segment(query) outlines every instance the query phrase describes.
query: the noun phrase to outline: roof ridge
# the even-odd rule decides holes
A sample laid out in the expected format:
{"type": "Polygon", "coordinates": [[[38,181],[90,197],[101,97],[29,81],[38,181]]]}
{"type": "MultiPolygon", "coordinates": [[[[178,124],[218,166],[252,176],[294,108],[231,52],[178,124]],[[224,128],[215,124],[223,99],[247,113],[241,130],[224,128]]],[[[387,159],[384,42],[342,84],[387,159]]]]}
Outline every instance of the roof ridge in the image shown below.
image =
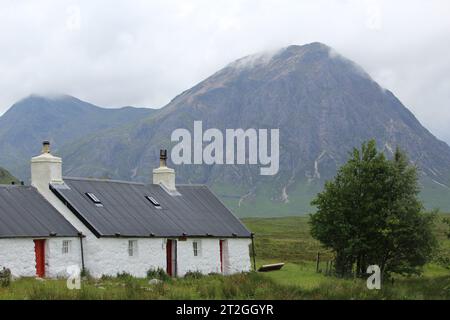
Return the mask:
{"type": "Polygon", "coordinates": [[[63,180],[73,180],[86,181],[105,182],[121,183],[126,184],[142,185],[146,185],[145,183],[133,181],[118,180],[110,179],[93,178],[75,177],[63,177],[63,180]]]}
{"type": "Polygon", "coordinates": [[[0,184],[0,187],[3,188],[19,188],[17,187],[25,188],[29,188],[33,187],[29,185],[13,184],[0,184]]]}
{"type": "MultiPolygon", "coordinates": [[[[121,180],[109,179],[95,178],[75,177],[63,177],[63,180],[71,180],[88,181],[103,182],[107,182],[120,183],[127,184],[144,185],[142,186],[151,185],[156,185],[160,186],[158,184],[148,183],[139,182],[135,181],[129,181],[121,180]]],[[[204,187],[208,188],[209,187],[205,184],[176,184],[176,186],[185,187],[204,187]]]]}

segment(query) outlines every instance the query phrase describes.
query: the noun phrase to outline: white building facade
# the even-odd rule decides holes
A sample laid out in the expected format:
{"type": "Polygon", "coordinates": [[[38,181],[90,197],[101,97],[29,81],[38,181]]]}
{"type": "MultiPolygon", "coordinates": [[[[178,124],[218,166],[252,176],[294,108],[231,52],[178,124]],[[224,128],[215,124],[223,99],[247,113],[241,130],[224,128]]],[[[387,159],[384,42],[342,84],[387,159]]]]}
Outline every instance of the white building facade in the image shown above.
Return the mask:
{"type": "Polygon", "coordinates": [[[69,236],[70,232],[63,237],[56,231],[45,237],[9,237],[0,233],[0,267],[7,267],[17,276],[68,277],[68,267],[76,266],[87,271],[92,277],[113,276],[125,272],[137,277],[145,277],[149,270],[162,269],[172,276],[183,276],[189,272],[232,274],[251,270],[250,249],[252,235],[232,213],[204,186],[175,186],[175,171],[165,166],[165,154],[161,153],[160,167],[154,170],[153,183],[148,185],[129,182],[62,177],[62,160],[50,154],[49,143],[45,142],[42,154],[31,159],[31,185],[55,210],[66,221],[76,230],[76,236],[69,236]],[[39,249],[36,239],[44,249],[39,249]]]}

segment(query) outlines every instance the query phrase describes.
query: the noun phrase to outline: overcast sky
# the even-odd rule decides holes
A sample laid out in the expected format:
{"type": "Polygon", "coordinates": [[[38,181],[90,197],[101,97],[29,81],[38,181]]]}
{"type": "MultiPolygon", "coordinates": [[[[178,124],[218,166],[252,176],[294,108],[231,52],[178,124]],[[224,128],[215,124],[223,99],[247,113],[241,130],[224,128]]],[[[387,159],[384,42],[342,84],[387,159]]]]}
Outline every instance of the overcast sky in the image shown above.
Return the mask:
{"type": "Polygon", "coordinates": [[[43,94],[66,93],[102,106],[113,107],[127,105],[161,107],[182,91],[189,88],[230,62],[248,54],[316,41],[326,43],[342,54],[358,63],[383,86],[393,91],[427,128],[440,138],[450,143],[450,1],[398,1],[358,0],[298,1],[231,0],[177,1],[12,1],[0,0],[0,114],[7,110],[15,101],[32,93],[43,94]]]}

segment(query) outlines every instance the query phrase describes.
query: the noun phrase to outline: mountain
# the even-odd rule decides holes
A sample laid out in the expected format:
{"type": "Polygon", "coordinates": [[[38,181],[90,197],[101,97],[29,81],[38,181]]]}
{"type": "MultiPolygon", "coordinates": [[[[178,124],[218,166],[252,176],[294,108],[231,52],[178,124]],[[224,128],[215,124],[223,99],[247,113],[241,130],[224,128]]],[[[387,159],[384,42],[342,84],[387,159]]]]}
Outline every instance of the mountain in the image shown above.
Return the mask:
{"type": "Polygon", "coordinates": [[[125,107],[117,109],[104,109],[71,96],[65,95],[50,97],[32,95],[14,104],[5,114],[0,117],[0,164],[10,170],[15,176],[19,176],[26,181],[29,176],[29,161],[30,157],[39,153],[39,145],[44,140],[50,140],[54,151],[58,152],[59,148],[66,144],[70,144],[84,137],[109,128],[121,126],[152,114],[154,110],[146,108],[139,108],[125,107]]]}
{"type": "Polygon", "coordinates": [[[410,158],[421,170],[422,195],[428,207],[439,207],[450,211],[450,147],[432,135],[393,94],[376,83],[362,68],[320,42],[301,46],[290,46],[275,52],[253,55],[239,59],[175,98],[157,113],[128,125],[87,136],[61,149],[67,175],[97,176],[144,181],[150,180],[152,168],[157,164],[158,150],[174,145],[170,141],[171,132],[178,127],[192,130],[194,120],[202,120],[204,128],[232,129],[237,128],[280,128],[280,171],[275,177],[260,176],[258,166],[240,165],[223,165],[219,166],[191,165],[176,166],[178,182],[207,183],[240,215],[292,215],[309,211],[311,198],[347,159],[350,150],[368,139],[375,138],[379,146],[389,157],[398,146],[407,152],[410,158]]]}
{"type": "Polygon", "coordinates": [[[0,167],[0,184],[11,184],[12,182],[16,183],[20,182],[6,170],[0,167]]]}

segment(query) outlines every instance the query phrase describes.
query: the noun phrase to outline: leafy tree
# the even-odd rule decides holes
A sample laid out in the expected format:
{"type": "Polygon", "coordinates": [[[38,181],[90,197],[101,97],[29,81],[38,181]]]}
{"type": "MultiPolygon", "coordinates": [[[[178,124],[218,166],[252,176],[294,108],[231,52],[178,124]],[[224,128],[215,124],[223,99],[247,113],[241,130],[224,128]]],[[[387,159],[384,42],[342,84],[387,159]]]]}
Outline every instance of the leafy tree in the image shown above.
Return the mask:
{"type": "Polygon", "coordinates": [[[444,222],[449,226],[449,229],[447,233],[447,236],[450,240],[450,218],[446,218],[445,220],[444,218],[444,222]]]}
{"type": "Polygon", "coordinates": [[[326,182],[324,189],[311,203],[319,209],[310,217],[311,231],[313,236],[335,252],[336,258],[335,267],[337,274],[344,276],[352,273],[355,267],[357,275],[364,275],[369,265],[379,265],[383,274],[388,275],[393,272],[404,274],[420,273],[422,266],[429,260],[437,242],[432,231],[435,215],[423,213],[423,206],[418,199],[419,188],[416,168],[409,164],[406,155],[397,149],[392,160],[387,159],[383,153],[377,151],[375,140],[363,144],[360,150],[355,148],[346,164],[340,168],[334,180],[326,182]]]}

